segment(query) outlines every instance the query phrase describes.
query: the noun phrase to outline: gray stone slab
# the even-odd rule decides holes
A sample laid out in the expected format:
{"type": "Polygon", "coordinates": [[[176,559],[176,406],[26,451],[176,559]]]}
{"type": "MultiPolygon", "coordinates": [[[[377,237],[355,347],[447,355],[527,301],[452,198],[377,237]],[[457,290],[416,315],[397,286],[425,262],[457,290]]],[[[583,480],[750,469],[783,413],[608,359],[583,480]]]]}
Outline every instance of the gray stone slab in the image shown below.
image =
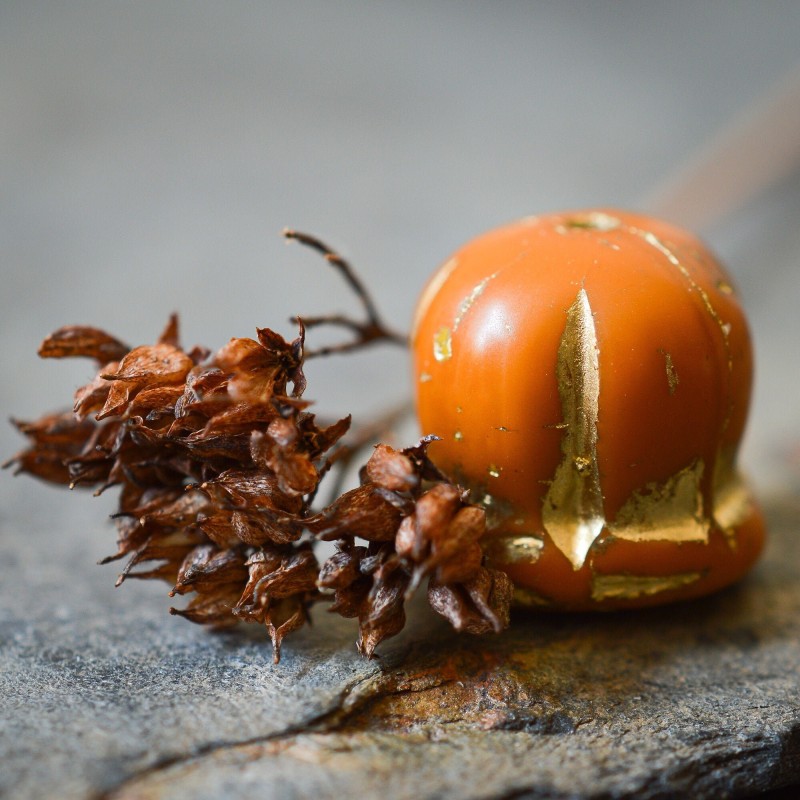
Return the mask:
{"type": "Polygon", "coordinates": [[[91,568],[89,549],[71,527],[82,521],[87,500],[60,495],[60,505],[45,501],[32,511],[27,536],[3,537],[4,596],[0,681],[2,788],[11,796],[210,798],[223,796],[302,797],[380,796],[390,798],[542,796],[585,797],[741,796],[800,780],[800,565],[800,508],[794,499],[770,504],[772,537],[766,558],[746,582],[707,600],[643,612],[593,616],[517,616],[506,635],[488,638],[457,637],[420,607],[413,610],[411,627],[373,663],[354,655],[352,625],[317,614],[317,627],[288,640],[280,667],[273,667],[268,641],[252,628],[217,636],[166,615],[156,585],[128,585],[111,592],[109,569],[91,568]],[[49,538],[60,508],[68,508],[64,537],[49,538]]]}
{"type": "Polygon", "coordinates": [[[120,788],[117,798],[209,798],[232,792],[278,798],[355,796],[397,798],[581,797],[585,798],[740,797],[800,780],[800,593],[796,578],[800,561],[799,510],[796,503],[774,505],[771,515],[773,536],[768,557],[748,581],[711,599],[653,611],[597,617],[545,617],[517,620],[508,635],[478,644],[443,633],[431,643],[417,644],[400,666],[382,677],[332,733],[298,733],[240,747],[223,748],[153,772],[120,788]]]}
{"type": "Polygon", "coordinates": [[[308,725],[338,706],[351,688],[378,670],[378,664],[366,662],[355,653],[353,625],[333,620],[309,636],[301,632],[277,669],[272,662],[271,648],[262,631],[244,628],[232,634],[215,634],[167,616],[166,584],[128,582],[114,591],[115,568],[93,566],[99,556],[112,550],[113,532],[99,524],[105,503],[52,491],[21,478],[9,488],[7,476],[3,493],[18,509],[29,503],[25,529],[11,528],[3,518],[0,552],[3,597],[0,615],[0,789],[15,797],[87,797],[115,786],[123,779],[157,763],[224,742],[238,742],[308,725]]]}

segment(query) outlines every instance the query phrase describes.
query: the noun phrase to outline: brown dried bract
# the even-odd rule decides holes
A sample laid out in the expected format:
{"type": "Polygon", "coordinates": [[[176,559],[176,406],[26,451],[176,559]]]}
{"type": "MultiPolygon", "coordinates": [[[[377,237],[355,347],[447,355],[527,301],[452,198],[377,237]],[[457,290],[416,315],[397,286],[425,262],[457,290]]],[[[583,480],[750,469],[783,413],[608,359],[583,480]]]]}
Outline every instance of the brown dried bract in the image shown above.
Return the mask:
{"type": "Polygon", "coordinates": [[[130,350],[128,346],[101,330],[86,326],[65,326],[54,332],[43,341],[38,351],[40,356],[44,358],[84,357],[95,359],[101,365],[121,359],[130,350]]]}
{"type": "Polygon", "coordinates": [[[370,658],[379,642],[399,632],[405,623],[404,601],[424,577],[430,577],[429,602],[458,629],[473,633],[497,632],[508,625],[511,593],[506,575],[483,568],[483,553],[479,542],[486,529],[484,509],[467,504],[467,492],[446,480],[427,457],[427,448],[434,438],[430,437],[400,452],[386,445],[378,445],[362,471],[362,485],[336,499],[325,511],[309,521],[309,527],[322,539],[339,539],[338,552],[321,566],[319,588],[333,590],[334,603],[330,609],[344,616],[358,616],[360,628],[359,650],[370,658]],[[354,536],[371,542],[367,548],[354,545],[354,536]]]}
{"type": "Polygon", "coordinates": [[[172,611],[196,622],[218,626],[232,624],[241,619],[265,624],[279,654],[282,636],[306,622],[308,606],[317,598],[318,566],[308,543],[300,541],[326,455],[349,427],[349,418],[322,429],[304,409],[303,333],[292,343],[269,329],[259,329],[256,339],[233,339],[209,360],[203,347],[187,352],[180,348],[177,316],[172,316],[158,342],[128,350],[114,337],[92,328],[62,328],[46,340],[40,352],[48,357],[89,356],[101,365],[98,374],[75,395],[75,413],[52,415],[33,423],[16,423],[29,442],[29,447],[8,462],[23,471],[52,482],[95,487],[99,492],[113,484],[121,488],[116,555],[107,560],[128,557],[118,583],[130,577],[165,579],[173,585],[173,594],[193,594],[186,609],[172,611]],[[249,597],[251,576],[263,553],[279,548],[281,561],[268,581],[262,580],[255,600],[249,597]]]}
{"type": "Polygon", "coordinates": [[[491,631],[498,633],[508,626],[510,604],[513,592],[513,586],[506,573],[482,567],[470,579],[459,584],[442,584],[432,581],[428,590],[428,599],[433,609],[447,619],[456,630],[477,634],[482,634],[491,631]]]}

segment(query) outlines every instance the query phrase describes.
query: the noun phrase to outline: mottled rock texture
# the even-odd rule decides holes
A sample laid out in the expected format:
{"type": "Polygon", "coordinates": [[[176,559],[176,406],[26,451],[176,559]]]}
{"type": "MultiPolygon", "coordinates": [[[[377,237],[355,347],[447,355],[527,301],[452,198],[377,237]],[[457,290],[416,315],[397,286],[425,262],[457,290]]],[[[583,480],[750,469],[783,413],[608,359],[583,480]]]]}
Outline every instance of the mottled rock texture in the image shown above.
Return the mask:
{"type": "Polygon", "coordinates": [[[354,652],[355,626],[316,612],[317,626],[288,640],[280,666],[273,666],[271,648],[260,630],[249,628],[216,635],[167,616],[156,585],[129,584],[113,591],[113,572],[91,565],[102,552],[97,523],[98,501],[42,493],[41,488],[19,480],[15,502],[31,501],[26,531],[2,524],[2,648],[0,652],[0,789],[10,797],[218,798],[223,796],[435,798],[582,797],[740,797],[800,781],[800,506],[794,499],[768,503],[772,535],[767,556],[747,582],[710,599],[657,610],[599,616],[515,616],[511,630],[498,637],[459,637],[420,606],[404,634],[381,648],[381,658],[368,663],[354,652]]]}

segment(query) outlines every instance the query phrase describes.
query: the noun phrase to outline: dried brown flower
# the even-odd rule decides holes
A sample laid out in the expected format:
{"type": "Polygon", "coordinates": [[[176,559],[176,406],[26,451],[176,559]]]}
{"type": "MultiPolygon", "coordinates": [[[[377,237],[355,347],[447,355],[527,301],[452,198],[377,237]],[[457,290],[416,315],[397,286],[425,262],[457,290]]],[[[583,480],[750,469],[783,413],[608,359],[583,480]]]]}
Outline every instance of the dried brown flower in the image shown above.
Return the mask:
{"type": "Polygon", "coordinates": [[[485,568],[479,541],[487,528],[483,509],[468,504],[467,492],[446,479],[429,459],[426,450],[435,437],[426,437],[417,446],[399,451],[385,445],[378,445],[362,471],[362,485],[336,499],[327,509],[306,523],[321,538],[340,540],[339,551],[321,566],[319,587],[334,590],[334,603],[331,610],[346,616],[358,616],[360,627],[359,650],[370,658],[377,644],[400,631],[405,621],[404,602],[424,577],[430,578],[429,597],[432,608],[450,621],[456,629],[474,633],[502,630],[508,623],[512,584],[505,574],[485,568]],[[370,542],[367,548],[353,546],[352,535],[370,542]]]}
{"type": "Polygon", "coordinates": [[[173,315],[156,343],[131,349],[105,332],[85,326],[63,327],[47,338],[39,349],[42,357],[89,357],[97,363],[98,374],[75,394],[73,413],[49,415],[33,423],[14,422],[30,444],[7,464],[49,482],[95,488],[98,493],[116,485],[120,489],[116,553],[103,561],[127,558],[117,584],[128,578],[159,578],[171,583],[171,595],[190,595],[187,607],[170,611],[198,623],[225,627],[241,620],[266,626],[278,661],[283,637],[307,623],[311,604],[327,599],[330,612],[359,619],[358,649],[370,658],[381,641],[399,632],[405,623],[404,602],[423,579],[429,579],[429,604],[457,629],[480,634],[507,626],[511,589],[507,577],[484,567],[480,541],[486,526],[483,509],[470,505],[465,491],[448,480],[426,456],[432,436],[403,451],[379,444],[360,473],[361,486],[337,495],[322,510],[313,507],[322,479],[333,467],[348,465],[366,439],[347,447],[342,440],[351,425],[350,417],[322,426],[307,409],[303,365],[308,357],[352,350],[382,340],[400,343],[404,340],[386,328],[357,276],[342,258],[313,237],[289,231],[286,235],[318,250],[340,272],[361,301],[367,321],[338,316],[298,320],[299,334],[291,343],[269,328],[257,329],[256,338],[233,338],[213,355],[201,346],[187,351],[180,346],[178,319],[173,315]],[[343,327],[356,335],[352,341],[306,353],[305,328],[325,324],[343,327]],[[314,539],[336,541],[338,551],[320,566],[313,551],[314,539]]]}

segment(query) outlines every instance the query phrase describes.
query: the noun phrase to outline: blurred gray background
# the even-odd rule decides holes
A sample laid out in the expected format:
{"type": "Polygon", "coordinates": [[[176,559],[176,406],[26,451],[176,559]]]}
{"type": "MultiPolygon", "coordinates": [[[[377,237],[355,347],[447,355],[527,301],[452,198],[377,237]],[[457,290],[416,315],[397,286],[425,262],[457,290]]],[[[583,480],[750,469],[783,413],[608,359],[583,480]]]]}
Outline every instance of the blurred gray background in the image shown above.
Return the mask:
{"type": "MultiPolygon", "coordinates": [[[[317,256],[281,239],[284,225],[312,232],[339,248],[356,265],[394,327],[407,331],[415,299],[427,276],[456,246],[491,226],[528,214],[598,204],[638,208],[698,150],[800,62],[800,2],[782,2],[366,2],[13,2],[0,2],[0,268],[2,276],[0,411],[6,416],[30,417],[70,401],[73,390],[92,374],[89,362],[40,362],[34,353],[44,334],[65,323],[94,323],[134,345],[154,339],[172,310],[181,311],[185,345],[200,342],[216,348],[233,336],[251,335],[258,324],[292,334],[289,315],[358,309],[342,284],[317,256]]],[[[746,452],[751,474],[763,486],[796,481],[800,463],[797,420],[800,275],[800,176],[795,172],[703,233],[736,275],[750,313],[758,350],[758,381],[746,452]]],[[[404,355],[386,348],[356,358],[312,364],[308,394],[323,413],[364,412],[389,405],[408,390],[404,355]]],[[[65,499],[5,475],[0,480],[1,507],[19,521],[24,497],[57,504],[65,499]]],[[[0,426],[0,454],[11,455],[21,440],[7,425],[0,426]]]]}

